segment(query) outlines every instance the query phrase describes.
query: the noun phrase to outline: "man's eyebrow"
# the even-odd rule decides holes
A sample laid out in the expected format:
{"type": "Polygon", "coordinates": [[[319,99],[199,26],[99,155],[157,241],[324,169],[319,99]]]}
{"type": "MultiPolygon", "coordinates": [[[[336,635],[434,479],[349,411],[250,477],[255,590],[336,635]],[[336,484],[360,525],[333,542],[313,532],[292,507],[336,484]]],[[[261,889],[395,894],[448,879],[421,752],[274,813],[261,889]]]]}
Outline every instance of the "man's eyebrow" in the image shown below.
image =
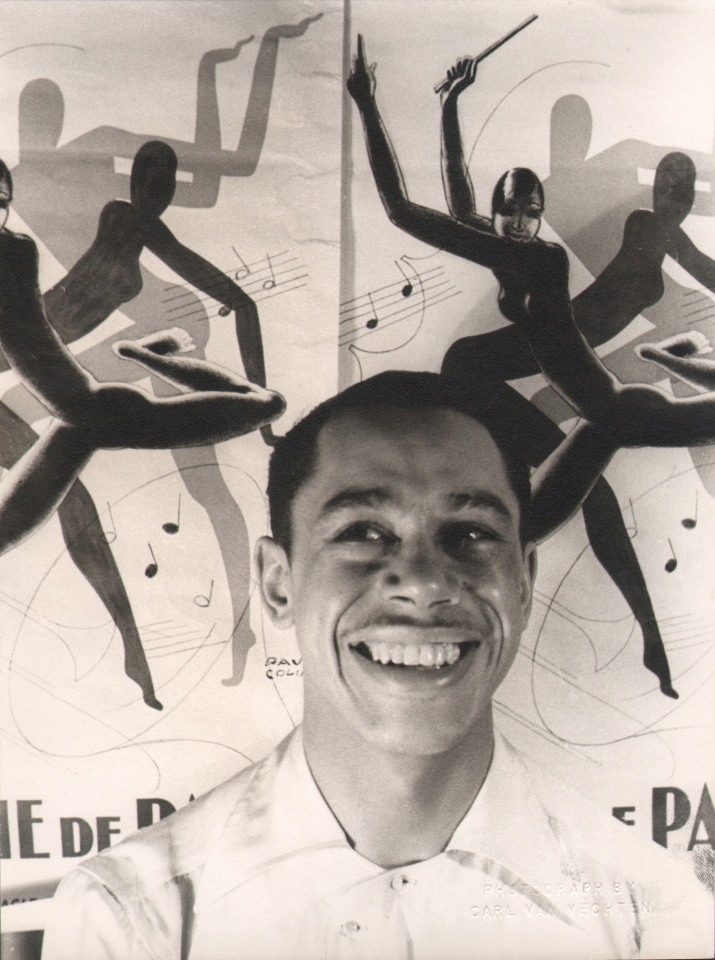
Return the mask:
{"type": "Polygon", "coordinates": [[[327,516],[340,510],[355,507],[372,507],[379,506],[394,500],[394,496],[388,489],[381,487],[372,487],[368,488],[358,487],[349,487],[340,491],[323,504],[320,511],[320,516],[327,516]]]}
{"type": "Polygon", "coordinates": [[[451,494],[448,498],[450,508],[457,511],[469,509],[488,509],[497,513],[505,519],[511,519],[513,515],[506,502],[497,495],[487,491],[478,490],[451,494]]]}

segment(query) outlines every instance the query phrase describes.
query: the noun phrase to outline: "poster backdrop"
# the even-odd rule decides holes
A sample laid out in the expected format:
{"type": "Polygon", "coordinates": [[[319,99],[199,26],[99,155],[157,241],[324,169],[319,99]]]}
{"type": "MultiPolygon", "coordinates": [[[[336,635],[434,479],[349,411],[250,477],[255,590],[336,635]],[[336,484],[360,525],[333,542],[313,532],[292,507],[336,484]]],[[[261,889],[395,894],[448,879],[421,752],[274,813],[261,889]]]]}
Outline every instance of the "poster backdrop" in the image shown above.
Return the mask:
{"type": "MultiPolygon", "coordinates": [[[[100,217],[114,198],[128,200],[133,157],[145,141],[162,140],[178,154],[177,193],[161,218],[176,240],[140,250],[140,279],[131,290],[90,289],[106,316],[97,324],[91,310],[67,310],[66,338],[74,355],[97,379],[133,383],[161,398],[177,392],[164,381],[114,352],[113,343],[179,327],[192,337],[196,356],[242,374],[250,346],[238,313],[225,310],[233,283],[255,302],[259,315],[267,384],[287,397],[287,412],[274,426],[276,434],[338,387],[335,319],[339,308],[342,6],[328,3],[111,3],[7,4],[3,9],[3,157],[13,171],[15,196],[8,226],[34,236],[40,251],[42,289],[87,289],[77,272],[64,277],[94,242],[106,259],[127,255],[100,217]],[[186,247],[206,262],[184,269],[186,247]]],[[[81,857],[203,791],[268,751],[300,718],[299,660],[288,638],[270,633],[262,617],[251,572],[252,544],[267,530],[264,493],[269,447],[258,432],[213,446],[97,451],[55,516],[2,558],[3,784],[9,856],[2,874],[8,886],[58,877],[81,857]],[[149,684],[126,676],[125,654],[138,676],[136,644],[143,650],[160,711],[143,700],[149,684]],[[285,658],[293,669],[277,671],[270,665],[285,658]],[[23,810],[42,821],[26,828],[23,810]]],[[[48,425],[48,411],[7,368],[2,376],[4,456],[48,425]]]]}
{"type": "MultiPolygon", "coordinates": [[[[640,208],[652,210],[655,168],[668,153],[685,152],[698,170],[694,203],[681,228],[704,255],[715,256],[713,154],[713,68],[706,51],[715,25],[712,8],[704,4],[521,2],[383,4],[364,0],[352,4],[349,29],[352,54],[360,34],[376,79],[376,98],[411,200],[429,209],[448,211],[440,160],[440,99],[434,90],[458,59],[484,50],[534,13],[539,17],[478,65],[475,83],[460,94],[458,111],[465,158],[474,189],[476,213],[490,218],[492,190],[501,173],[512,167],[532,168],[543,181],[546,202],[540,236],[568,250],[572,296],[586,291],[620,252],[627,217],[640,208]]],[[[558,769],[650,842],[655,838],[675,854],[689,857],[706,884],[712,884],[713,820],[713,611],[715,449],[704,446],[693,449],[632,449],[618,452],[586,509],[540,549],[535,609],[514,667],[498,695],[499,724],[510,739],[550,768],[558,769]],[[678,699],[666,697],[642,662],[645,639],[663,641],[678,699]]],[[[499,371],[536,411],[524,419],[517,404],[511,428],[527,447],[538,433],[548,447],[554,421],[566,433],[577,423],[573,411],[539,375],[516,376],[508,325],[497,304],[499,284],[490,271],[417,239],[388,221],[371,171],[358,109],[347,101],[351,200],[342,213],[353,242],[343,245],[343,282],[338,339],[343,383],[394,367],[439,370],[456,340],[483,377],[499,371]]],[[[677,395],[694,395],[694,390],[636,355],[635,346],[687,331],[715,337],[712,267],[707,285],[671,257],[656,257],[654,304],[600,330],[583,302],[577,314],[605,363],[623,382],[654,382],[677,395]]]]}
{"type": "MultiPolygon", "coordinates": [[[[715,10],[705,1],[425,0],[132,0],[3,0],[0,75],[1,156],[14,175],[14,196],[7,226],[37,240],[47,311],[74,356],[96,379],[136,385],[158,400],[177,394],[164,378],[117,352],[119,343],[180,329],[190,356],[256,379],[263,357],[266,384],[286,396],[287,412],[273,425],[276,435],[337,388],[389,368],[438,370],[456,340],[494,351],[492,374],[510,382],[545,432],[574,429],[575,414],[537,372],[515,373],[492,273],[413,237],[388,220],[369,164],[359,113],[344,87],[360,33],[377,80],[377,100],[411,200],[447,212],[440,163],[440,99],[434,88],[459,57],[482,51],[534,13],[537,18],[480,64],[474,84],[460,95],[459,121],[477,212],[489,218],[494,182],[510,166],[531,167],[543,180],[546,207],[540,235],[568,250],[572,296],[587,291],[621,249],[627,217],[651,206],[656,167],[669,152],[687,153],[697,170],[694,204],[681,227],[706,263],[695,275],[671,257],[653,255],[660,296],[622,321],[593,331],[598,354],[621,381],[655,383],[679,397],[698,390],[636,355],[636,345],[694,331],[715,344],[714,256],[715,10]],[[158,203],[156,229],[147,240],[113,228],[117,200],[128,202],[134,157],[153,140],[166,144],[177,157],[176,192],[158,203]],[[245,294],[256,304],[260,336],[234,305],[245,294]]],[[[211,446],[100,450],[93,455],[57,511],[0,559],[3,905],[49,895],[58,879],[82,859],[175,809],[269,751],[301,718],[301,658],[290,635],[273,631],[261,611],[251,567],[252,545],[267,529],[264,491],[271,438],[256,432],[211,446]]],[[[715,448],[621,450],[586,509],[540,549],[535,609],[519,656],[497,699],[498,722],[507,737],[641,835],[688,862],[705,887],[713,884],[715,647],[715,448]],[[665,695],[643,663],[644,646],[663,643],[678,699],[665,695]]],[[[4,362],[0,371],[0,466],[6,471],[51,425],[47,406],[4,362]]],[[[513,429],[530,442],[535,436],[515,414],[513,429]]]]}

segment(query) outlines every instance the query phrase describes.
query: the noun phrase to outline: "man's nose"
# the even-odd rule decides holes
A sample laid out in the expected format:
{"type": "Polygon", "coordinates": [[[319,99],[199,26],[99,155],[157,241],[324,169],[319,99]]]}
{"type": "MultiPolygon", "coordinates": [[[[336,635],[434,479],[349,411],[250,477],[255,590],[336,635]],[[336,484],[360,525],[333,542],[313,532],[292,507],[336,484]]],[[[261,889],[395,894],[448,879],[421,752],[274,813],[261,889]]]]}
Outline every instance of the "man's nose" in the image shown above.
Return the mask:
{"type": "Polygon", "coordinates": [[[519,209],[514,216],[514,222],[517,228],[521,230],[524,226],[525,222],[525,212],[519,209]]]}
{"type": "Polygon", "coordinates": [[[391,558],[385,570],[385,591],[388,599],[427,609],[436,606],[456,603],[459,599],[461,590],[459,577],[453,569],[449,557],[437,549],[422,545],[408,547],[403,543],[400,548],[391,558]]]}

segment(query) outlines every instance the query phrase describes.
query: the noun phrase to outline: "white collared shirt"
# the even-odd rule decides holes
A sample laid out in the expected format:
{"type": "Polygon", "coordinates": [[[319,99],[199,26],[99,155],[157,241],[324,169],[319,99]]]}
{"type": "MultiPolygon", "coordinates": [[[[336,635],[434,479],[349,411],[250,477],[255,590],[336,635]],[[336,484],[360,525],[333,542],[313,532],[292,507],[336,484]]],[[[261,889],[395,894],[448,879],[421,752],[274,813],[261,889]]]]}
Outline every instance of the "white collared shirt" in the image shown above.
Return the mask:
{"type": "Polygon", "coordinates": [[[497,734],[494,757],[482,789],[442,854],[400,869],[385,870],[362,857],[349,844],[311,777],[298,729],[267,758],[170,817],[82,864],[63,881],[54,900],[54,917],[45,934],[43,960],[403,960],[499,960],[580,960],[628,957],[704,958],[713,956],[712,901],[687,871],[662,851],[638,848],[635,860],[626,852],[632,841],[625,827],[608,817],[596,824],[583,799],[569,797],[569,789],[535,771],[497,734]]]}

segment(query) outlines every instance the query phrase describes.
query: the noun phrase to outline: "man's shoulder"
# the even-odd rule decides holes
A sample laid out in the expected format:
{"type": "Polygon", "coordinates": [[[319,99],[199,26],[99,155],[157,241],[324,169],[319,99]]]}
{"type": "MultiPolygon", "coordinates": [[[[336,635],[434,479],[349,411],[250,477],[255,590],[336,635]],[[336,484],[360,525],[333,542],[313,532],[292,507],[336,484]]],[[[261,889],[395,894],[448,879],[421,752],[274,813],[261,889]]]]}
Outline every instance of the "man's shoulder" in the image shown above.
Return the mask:
{"type": "Polygon", "coordinates": [[[187,882],[197,882],[207,861],[215,850],[228,819],[237,817],[240,826],[240,809],[259,786],[263,787],[272,776],[281,753],[280,747],[263,760],[251,765],[156,824],[146,827],[96,856],[82,863],[77,869],[110,890],[117,898],[124,901],[151,897],[155,891],[182,878],[187,882]]]}
{"type": "Polygon", "coordinates": [[[565,780],[506,743],[506,747],[515,762],[519,764],[548,825],[549,829],[577,874],[581,871],[586,875],[600,874],[609,885],[618,884],[633,898],[639,898],[665,906],[690,896],[700,901],[708,896],[689,865],[655,844],[647,842],[592,799],[565,780]]]}
{"type": "Polygon", "coordinates": [[[643,853],[644,844],[631,834],[628,827],[614,818],[593,799],[555,771],[549,769],[505,740],[505,747],[515,763],[519,765],[533,795],[534,800],[555,833],[574,850],[601,863],[603,867],[619,873],[636,866],[639,853],[643,853]]]}

